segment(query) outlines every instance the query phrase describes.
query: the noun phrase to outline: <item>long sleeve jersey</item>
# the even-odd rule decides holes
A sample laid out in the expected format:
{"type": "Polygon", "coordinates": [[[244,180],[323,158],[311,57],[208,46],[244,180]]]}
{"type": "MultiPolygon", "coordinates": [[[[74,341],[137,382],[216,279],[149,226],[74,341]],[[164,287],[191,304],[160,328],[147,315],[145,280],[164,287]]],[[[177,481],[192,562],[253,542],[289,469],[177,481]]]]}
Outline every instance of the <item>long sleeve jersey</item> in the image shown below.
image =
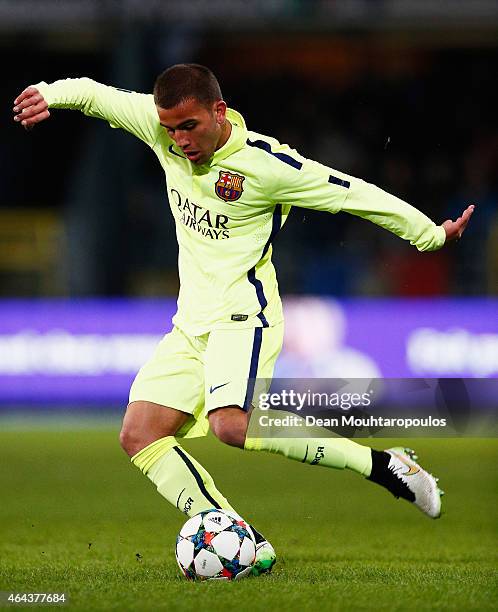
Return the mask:
{"type": "Polygon", "coordinates": [[[35,84],[51,108],[78,109],[88,116],[104,119],[113,127],[127,130],[152,148],[166,175],[169,204],[175,221],[179,252],[178,262],[180,282],[177,311],[172,322],[188,334],[198,336],[215,329],[238,327],[266,327],[280,323],[283,317],[275,270],[271,260],[273,239],[284,223],[293,205],[333,213],[344,211],[371,221],[408,240],[421,251],[437,250],[445,243],[445,231],[417,209],[371,184],[306,158],[276,139],[248,130],[242,115],[228,108],[227,117],[233,127],[229,139],[205,165],[196,166],[187,159],[160,124],[153,96],[119,89],[98,83],[87,77],[35,84]]]}

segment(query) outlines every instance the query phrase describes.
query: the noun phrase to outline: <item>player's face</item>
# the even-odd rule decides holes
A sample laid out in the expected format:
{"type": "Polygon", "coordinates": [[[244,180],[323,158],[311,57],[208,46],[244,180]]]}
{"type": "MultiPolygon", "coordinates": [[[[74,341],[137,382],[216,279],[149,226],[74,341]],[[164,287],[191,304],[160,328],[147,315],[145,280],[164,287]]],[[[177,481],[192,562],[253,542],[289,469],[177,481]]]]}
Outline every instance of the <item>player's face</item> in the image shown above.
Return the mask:
{"type": "Polygon", "coordinates": [[[202,164],[208,161],[216,149],[224,144],[226,132],[226,103],[220,100],[208,108],[194,99],[190,99],[172,108],[164,109],[156,106],[161,125],[167,130],[168,134],[189,160],[195,164],[202,164]]]}

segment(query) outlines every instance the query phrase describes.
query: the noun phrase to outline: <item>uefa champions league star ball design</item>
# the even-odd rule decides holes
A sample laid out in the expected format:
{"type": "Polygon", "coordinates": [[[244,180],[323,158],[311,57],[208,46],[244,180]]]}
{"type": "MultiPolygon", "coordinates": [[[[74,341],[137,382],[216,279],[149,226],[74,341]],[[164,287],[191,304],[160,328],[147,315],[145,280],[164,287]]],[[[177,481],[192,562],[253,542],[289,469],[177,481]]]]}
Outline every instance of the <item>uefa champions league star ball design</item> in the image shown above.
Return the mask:
{"type": "Polygon", "coordinates": [[[256,546],[253,532],[250,526],[244,521],[230,512],[219,509],[211,509],[200,513],[189,519],[182,528],[177,538],[176,547],[176,558],[181,571],[188,580],[205,580],[209,579],[228,580],[239,579],[249,575],[255,560],[256,546]]]}

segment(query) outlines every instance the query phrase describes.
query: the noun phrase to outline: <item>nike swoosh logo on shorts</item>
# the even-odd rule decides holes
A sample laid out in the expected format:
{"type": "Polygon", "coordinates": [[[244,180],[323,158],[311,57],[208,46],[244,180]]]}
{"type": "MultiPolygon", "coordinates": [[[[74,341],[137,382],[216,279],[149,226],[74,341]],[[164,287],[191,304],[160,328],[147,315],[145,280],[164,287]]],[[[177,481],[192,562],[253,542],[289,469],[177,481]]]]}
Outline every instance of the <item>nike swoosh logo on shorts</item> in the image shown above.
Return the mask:
{"type": "Polygon", "coordinates": [[[224,383],[213,387],[212,385],[209,390],[210,394],[211,394],[218,389],[225,386],[229,384],[230,380],[229,382],[224,383]]]}

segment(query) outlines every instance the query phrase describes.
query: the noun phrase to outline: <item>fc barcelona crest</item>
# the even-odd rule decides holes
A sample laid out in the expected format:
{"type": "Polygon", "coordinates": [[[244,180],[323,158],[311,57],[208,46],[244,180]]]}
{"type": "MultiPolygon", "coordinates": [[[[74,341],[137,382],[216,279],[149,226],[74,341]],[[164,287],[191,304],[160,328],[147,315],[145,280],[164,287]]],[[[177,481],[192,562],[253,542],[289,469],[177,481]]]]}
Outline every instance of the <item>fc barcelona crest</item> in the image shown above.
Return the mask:
{"type": "Polygon", "coordinates": [[[246,177],[225,171],[220,171],[218,180],[215,184],[215,192],[218,197],[227,202],[232,202],[238,200],[241,196],[243,189],[242,184],[246,177]]]}

